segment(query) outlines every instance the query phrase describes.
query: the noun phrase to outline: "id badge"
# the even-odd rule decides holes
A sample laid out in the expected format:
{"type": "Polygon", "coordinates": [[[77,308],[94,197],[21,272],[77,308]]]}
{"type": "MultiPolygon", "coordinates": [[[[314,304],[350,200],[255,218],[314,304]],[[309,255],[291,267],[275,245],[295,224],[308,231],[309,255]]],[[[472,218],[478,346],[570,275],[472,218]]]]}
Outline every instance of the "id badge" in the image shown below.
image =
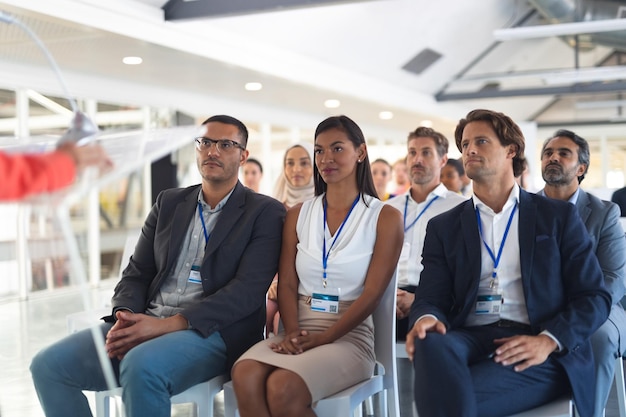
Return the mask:
{"type": "Polygon", "coordinates": [[[401,253],[399,258],[399,262],[406,262],[408,261],[410,257],[411,243],[409,242],[404,242],[402,248],[401,253]]]}
{"type": "Polygon", "coordinates": [[[188,280],[189,283],[197,284],[201,284],[202,282],[200,271],[200,266],[198,265],[192,265],[192,266],[188,280]]]}
{"type": "Polygon", "coordinates": [[[311,303],[311,310],[317,312],[321,312],[335,314],[339,313],[339,288],[326,287],[328,288],[316,288],[312,294],[311,303]]]}
{"type": "Polygon", "coordinates": [[[483,316],[493,316],[499,318],[501,310],[502,302],[502,296],[497,289],[491,288],[479,288],[476,304],[475,310],[475,314],[483,316]]]}

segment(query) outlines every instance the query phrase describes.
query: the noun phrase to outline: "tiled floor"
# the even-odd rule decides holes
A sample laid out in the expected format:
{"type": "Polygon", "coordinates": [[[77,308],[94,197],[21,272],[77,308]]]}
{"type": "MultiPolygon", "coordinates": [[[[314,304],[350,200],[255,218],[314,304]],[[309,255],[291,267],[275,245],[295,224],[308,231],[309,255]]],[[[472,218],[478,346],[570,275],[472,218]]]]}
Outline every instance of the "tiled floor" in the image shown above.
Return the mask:
{"type": "MultiPolygon", "coordinates": [[[[43,296],[39,295],[27,301],[0,301],[0,327],[1,331],[0,346],[0,411],[2,417],[44,417],[37,400],[28,369],[31,358],[41,348],[66,335],[66,315],[83,310],[82,298],[76,290],[59,290],[53,295],[43,296]]],[[[400,359],[399,366],[400,404],[402,417],[412,417],[411,396],[411,374],[407,359],[400,359]]],[[[109,300],[114,283],[110,283],[101,290],[91,290],[91,299],[95,307],[102,307],[109,300]]],[[[618,417],[616,395],[612,391],[605,417],[618,417]]],[[[173,415],[177,417],[190,417],[194,414],[190,406],[176,406],[173,415]]],[[[223,403],[217,398],[215,417],[223,417],[223,403]]]]}

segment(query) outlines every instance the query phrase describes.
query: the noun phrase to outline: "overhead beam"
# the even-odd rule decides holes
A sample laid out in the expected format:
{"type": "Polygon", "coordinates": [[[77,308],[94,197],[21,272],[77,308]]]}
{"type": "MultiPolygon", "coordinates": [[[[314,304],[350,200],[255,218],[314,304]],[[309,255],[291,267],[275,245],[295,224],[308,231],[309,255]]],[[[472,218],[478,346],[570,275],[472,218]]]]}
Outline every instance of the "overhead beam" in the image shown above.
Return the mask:
{"type": "Polygon", "coordinates": [[[440,93],[435,96],[436,101],[456,101],[495,98],[503,98],[532,96],[555,95],[588,94],[609,92],[626,91],[626,81],[619,81],[608,83],[599,83],[579,84],[568,86],[546,87],[538,87],[506,90],[488,89],[473,92],[451,93],[440,93]]]}
{"type": "Polygon", "coordinates": [[[617,31],[626,30],[626,17],[619,19],[613,19],[586,21],[580,22],[519,27],[494,30],[493,34],[495,39],[499,41],[505,41],[527,39],[549,37],[572,35],[617,31]]]}
{"type": "Polygon", "coordinates": [[[345,3],[361,2],[364,0],[257,0],[253,1],[245,0],[229,0],[225,1],[205,0],[169,0],[162,8],[164,12],[165,21],[231,16],[255,13],[278,11],[299,8],[345,3]]]}

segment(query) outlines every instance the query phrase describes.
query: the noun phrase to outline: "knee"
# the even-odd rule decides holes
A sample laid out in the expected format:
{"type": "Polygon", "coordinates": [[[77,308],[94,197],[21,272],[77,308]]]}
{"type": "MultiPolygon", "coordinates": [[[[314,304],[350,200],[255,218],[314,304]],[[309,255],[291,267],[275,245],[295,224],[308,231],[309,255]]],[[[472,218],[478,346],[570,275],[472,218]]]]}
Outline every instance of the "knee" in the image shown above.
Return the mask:
{"type": "Polygon", "coordinates": [[[303,380],[296,374],[290,371],[278,370],[270,375],[267,381],[266,394],[268,407],[272,416],[277,417],[299,415],[305,414],[304,410],[311,407],[312,400],[311,395],[303,380]]]}
{"type": "Polygon", "coordinates": [[[137,349],[131,349],[120,362],[120,384],[123,386],[127,386],[136,382],[140,382],[149,379],[151,375],[158,375],[158,366],[154,365],[159,362],[151,360],[150,355],[144,354],[137,349]]]}
{"type": "Polygon", "coordinates": [[[233,387],[238,398],[245,398],[250,395],[251,392],[257,390],[265,384],[264,377],[261,371],[262,367],[259,362],[252,360],[243,360],[237,363],[233,368],[231,372],[233,387]]]}

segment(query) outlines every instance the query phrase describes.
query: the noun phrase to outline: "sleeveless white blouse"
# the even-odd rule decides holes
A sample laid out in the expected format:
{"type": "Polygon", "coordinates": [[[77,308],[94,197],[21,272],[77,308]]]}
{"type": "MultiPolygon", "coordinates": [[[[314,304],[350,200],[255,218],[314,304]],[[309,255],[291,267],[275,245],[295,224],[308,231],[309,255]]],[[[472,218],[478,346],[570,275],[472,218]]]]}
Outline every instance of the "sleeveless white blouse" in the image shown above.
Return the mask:
{"type": "MultiPolygon", "coordinates": [[[[366,275],[374,248],[378,218],[384,203],[370,195],[365,195],[366,206],[361,196],[351,213],[332,248],[329,253],[326,272],[328,286],[340,288],[340,301],[353,301],[361,295],[366,275]]],[[[321,287],[323,272],[322,256],[324,235],[326,239],[326,247],[327,253],[334,239],[330,234],[324,223],[323,200],[324,194],[303,202],[297,222],[296,229],[298,239],[296,261],[296,269],[299,279],[299,286],[298,291],[299,295],[311,296],[314,290],[321,287]]]]}

